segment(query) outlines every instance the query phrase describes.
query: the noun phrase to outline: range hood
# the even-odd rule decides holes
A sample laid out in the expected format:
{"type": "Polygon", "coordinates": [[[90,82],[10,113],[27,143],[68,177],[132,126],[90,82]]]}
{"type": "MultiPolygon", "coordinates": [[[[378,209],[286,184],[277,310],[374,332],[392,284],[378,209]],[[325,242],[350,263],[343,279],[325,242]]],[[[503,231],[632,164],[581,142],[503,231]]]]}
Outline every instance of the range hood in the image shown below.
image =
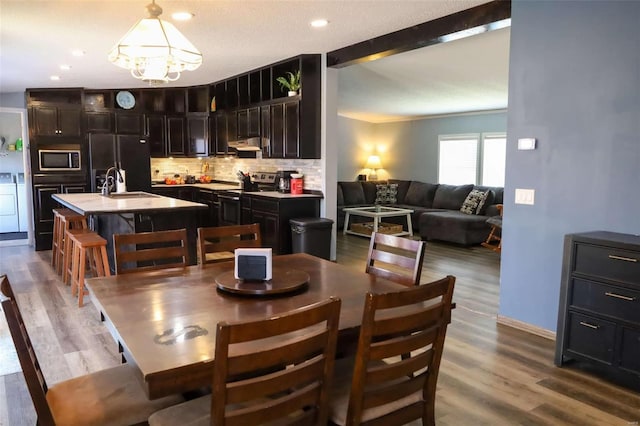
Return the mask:
{"type": "Polygon", "coordinates": [[[262,148],[261,141],[261,137],[250,137],[252,138],[241,139],[233,141],[228,141],[228,147],[232,147],[239,151],[260,151],[262,148]]]}

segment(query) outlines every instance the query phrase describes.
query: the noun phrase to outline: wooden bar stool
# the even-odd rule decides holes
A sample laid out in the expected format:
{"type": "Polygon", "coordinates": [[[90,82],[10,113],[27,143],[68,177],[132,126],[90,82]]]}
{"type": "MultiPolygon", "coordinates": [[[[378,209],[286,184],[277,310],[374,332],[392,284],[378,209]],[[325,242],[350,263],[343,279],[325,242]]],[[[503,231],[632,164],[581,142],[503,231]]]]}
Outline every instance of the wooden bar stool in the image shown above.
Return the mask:
{"type": "MultiPolygon", "coordinates": [[[[63,256],[63,272],[62,279],[64,284],[69,285],[71,284],[71,280],[73,263],[72,261],[73,255],[73,245],[74,241],[71,237],[71,235],[77,235],[81,234],[96,233],[87,228],[82,228],[78,229],[71,229],[67,230],[65,235],[64,242],[64,253],[70,254],[67,256],[63,256]]],[[[90,255],[89,260],[89,264],[91,268],[91,272],[95,274],[95,263],[90,255]]]]}
{"type": "Polygon", "coordinates": [[[94,276],[111,276],[110,272],[106,249],[107,241],[94,232],[86,233],[69,233],[68,235],[71,240],[72,254],[71,287],[72,295],[78,295],[78,307],[83,306],[83,297],[85,293],[84,282],[85,277],[87,260],[90,259],[93,266],[90,268],[95,270],[94,276]]]}
{"type": "Polygon", "coordinates": [[[63,275],[64,253],[64,240],[66,231],[70,229],[87,229],[87,222],[85,216],[77,213],[72,210],[64,208],[66,209],[54,209],[54,223],[52,247],[52,266],[58,275],[63,275]]]}

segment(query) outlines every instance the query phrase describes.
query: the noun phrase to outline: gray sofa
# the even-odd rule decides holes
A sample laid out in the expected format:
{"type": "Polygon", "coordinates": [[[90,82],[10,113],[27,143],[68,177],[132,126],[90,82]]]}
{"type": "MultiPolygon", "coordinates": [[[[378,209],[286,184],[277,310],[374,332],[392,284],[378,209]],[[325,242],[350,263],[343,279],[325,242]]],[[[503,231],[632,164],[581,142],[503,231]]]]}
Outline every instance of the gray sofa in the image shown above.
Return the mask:
{"type": "MultiPolygon", "coordinates": [[[[395,207],[412,209],[412,223],[414,232],[420,235],[423,240],[440,240],[465,245],[479,244],[487,239],[491,226],[485,222],[490,217],[499,215],[497,204],[503,204],[503,187],[474,186],[473,184],[463,185],[454,185],[434,184],[415,181],[391,179],[384,182],[338,182],[337,195],[337,205],[338,230],[344,227],[344,207],[358,207],[379,204],[395,207]],[[487,194],[483,206],[469,214],[460,210],[472,190],[487,194]],[[394,202],[375,200],[379,196],[378,185],[389,185],[397,190],[394,202]]],[[[405,224],[405,217],[385,218],[385,222],[405,224]]],[[[351,216],[351,221],[369,221],[371,219],[351,216]]]]}

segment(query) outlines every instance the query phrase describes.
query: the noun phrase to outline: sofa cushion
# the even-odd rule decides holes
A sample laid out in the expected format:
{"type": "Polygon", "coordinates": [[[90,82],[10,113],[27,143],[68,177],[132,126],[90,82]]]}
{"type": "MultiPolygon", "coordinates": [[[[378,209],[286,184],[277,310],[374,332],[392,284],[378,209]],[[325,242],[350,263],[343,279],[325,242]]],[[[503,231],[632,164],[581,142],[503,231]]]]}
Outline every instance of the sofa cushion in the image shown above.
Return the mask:
{"type": "Polygon", "coordinates": [[[412,181],[410,185],[404,200],[404,204],[427,207],[428,208],[432,207],[434,195],[438,187],[438,185],[416,181],[412,181]]]}
{"type": "Polygon", "coordinates": [[[451,210],[460,210],[461,207],[464,201],[473,188],[473,184],[463,185],[452,185],[440,184],[437,188],[432,207],[451,210]]]}
{"type": "Polygon", "coordinates": [[[342,189],[344,200],[344,205],[349,206],[356,204],[366,204],[365,194],[361,182],[341,182],[339,183],[342,187],[342,189]]]}
{"type": "Polygon", "coordinates": [[[461,212],[467,214],[480,214],[484,207],[488,197],[491,192],[490,190],[486,191],[481,191],[474,188],[467,196],[462,205],[460,209],[461,212]]]}
{"type": "Polygon", "coordinates": [[[337,186],[337,206],[343,206],[344,204],[344,198],[343,194],[342,187],[339,183],[337,186]]]}
{"type": "Polygon", "coordinates": [[[365,203],[370,204],[374,204],[376,199],[377,190],[377,186],[378,182],[370,181],[363,181],[359,183],[361,183],[364,193],[365,199],[365,203]]]}
{"type": "Polygon", "coordinates": [[[398,186],[397,197],[397,204],[401,204],[405,203],[405,198],[408,190],[411,183],[411,181],[407,180],[390,179],[387,181],[391,184],[397,184],[398,186]]]}
{"type": "Polygon", "coordinates": [[[398,184],[380,184],[376,185],[377,190],[376,195],[375,204],[393,204],[397,203],[397,196],[398,184]]]}

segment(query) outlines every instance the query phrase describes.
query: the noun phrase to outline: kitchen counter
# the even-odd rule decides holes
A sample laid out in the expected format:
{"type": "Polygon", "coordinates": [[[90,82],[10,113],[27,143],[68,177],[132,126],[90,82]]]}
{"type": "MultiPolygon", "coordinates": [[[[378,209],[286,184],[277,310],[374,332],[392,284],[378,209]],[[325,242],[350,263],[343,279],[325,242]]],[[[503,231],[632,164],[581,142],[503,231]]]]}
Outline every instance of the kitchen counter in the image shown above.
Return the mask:
{"type": "Polygon", "coordinates": [[[188,264],[196,264],[197,216],[199,210],[209,208],[206,204],[197,203],[143,192],[141,197],[121,198],[112,198],[96,193],[70,193],[68,194],[53,194],[52,198],[67,207],[81,214],[91,217],[91,227],[107,240],[107,253],[111,270],[115,271],[113,243],[113,235],[179,229],[185,228],[187,231],[189,257],[188,264]]]}
{"type": "Polygon", "coordinates": [[[148,193],[148,197],[116,198],[110,198],[97,193],[70,193],[68,194],[54,194],[52,198],[67,207],[83,215],[118,213],[147,213],[168,210],[172,210],[179,209],[183,210],[204,209],[209,207],[207,205],[148,193]]]}
{"type": "Polygon", "coordinates": [[[235,184],[221,183],[217,182],[215,183],[206,183],[184,184],[162,184],[158,183],[156,184],[152,184],[152,189],[156,188],[191,187],[212,190],[241,190],[240,184],[235,184]]]}
{"type": "Polygon", "coordinates": [[[321,199],[324,197],[319,194],[307,193],[301,194],[281,193],[277,191],[244,191],[240,189],[236,189],[227,191],[240,194],[247,194],[253,196],[269,198],[280,199],[286,199],[309,198],[314,198],[321,199]]]}
{"type": "Polygon", "coordinates": [[[224,183],[211,183],[207,184],[198,183],[194,184],[153,184],[151,189],[166,188],[171,188],[190,187],[218,191],[226,191],[241,194],[249,194],[256,196],[279,199],[300,198],[324,198],[320,193],[307,193],[295,195],[290,193],[281,193],[277,191],[246,191],[242,190],[241,185],[236,185],[224,183]]]}

